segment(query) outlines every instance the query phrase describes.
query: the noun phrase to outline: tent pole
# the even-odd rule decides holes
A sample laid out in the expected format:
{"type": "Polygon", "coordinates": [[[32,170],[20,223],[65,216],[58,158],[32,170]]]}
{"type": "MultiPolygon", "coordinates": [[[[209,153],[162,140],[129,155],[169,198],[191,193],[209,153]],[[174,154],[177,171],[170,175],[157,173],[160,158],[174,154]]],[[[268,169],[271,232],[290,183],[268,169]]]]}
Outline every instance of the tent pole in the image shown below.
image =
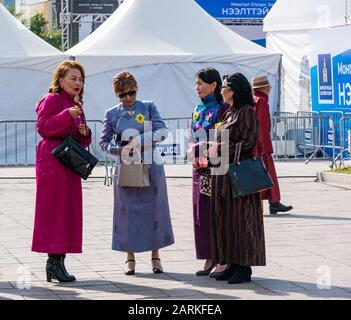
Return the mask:
{"type": "Polygon", "coordinates": [[[283,57],[281,54],[281,58],[279,64],[278,81],[278,91],[277,108],[276,112],[281,112],[281,100],[282,82],[282,61],[283,57]]]}
{"type": "Polygon", "coordinates": [[[345,25],[347,25],[348,21],[348,0],[345,0],[345,25]]]}

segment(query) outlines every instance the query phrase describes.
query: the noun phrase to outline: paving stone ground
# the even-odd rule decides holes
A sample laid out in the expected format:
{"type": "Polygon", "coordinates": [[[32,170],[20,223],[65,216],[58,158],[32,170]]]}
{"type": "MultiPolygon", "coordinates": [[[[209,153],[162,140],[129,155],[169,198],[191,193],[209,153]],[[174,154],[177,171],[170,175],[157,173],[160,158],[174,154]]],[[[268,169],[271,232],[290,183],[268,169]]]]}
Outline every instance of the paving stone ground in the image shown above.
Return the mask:
{"type": "MultiPolygon", "coordinates": [[[[205,277],[197,277],[193,274],[203,266],[203,261],[195,260],[191,196],[191,166],[167,166],[167,182],[171,212],[176,242],[173,246],[160,250],[165,273],[158,275],[151,273],[150,253],[136,254],[136,275],[127,277],[123,273],[125,255],[111,250],[112,215],[113,196],[112,187],[105,186],[100,178],[104,173],[104,168],[98,168],[95,173],[96,178],[83,183],[84,211],[84,253],[79,255],[68,255],[66,264],[68,269],[79,280],[70,284],[47,283],[45,277],[46,255],[30,252],[35,194],[35,181],[31,179],[12,179],[11,177],[34,177],[34,169],[30,167],[22,168],[0,168],[0,299],[20,300],[43,299],[81,300],[100,299],[175,299],[179,300],[226,299],[351,299],[351,190],[344,188],[317,183],[311,177],[279,179],[284,203],[294,205],[294,210],[289,214],[270,216],[266,202],[264,216],[267,259],[267,267],[253,267],[253,278],[251,283],[232,285],[205,277]]],[[[327,162],[313,162],[308,165],[298,162],[277,162],[277,170],[279,176],[312,176],[317,171],[329,168],[327,162]]]]}

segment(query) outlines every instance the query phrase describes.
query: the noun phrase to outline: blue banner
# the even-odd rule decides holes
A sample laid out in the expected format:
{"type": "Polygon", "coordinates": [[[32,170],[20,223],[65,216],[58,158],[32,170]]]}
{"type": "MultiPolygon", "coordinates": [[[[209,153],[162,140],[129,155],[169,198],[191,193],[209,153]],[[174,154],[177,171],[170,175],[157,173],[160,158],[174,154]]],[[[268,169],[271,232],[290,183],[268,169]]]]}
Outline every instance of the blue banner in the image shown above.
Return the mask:
{"type": "Polygon", "coordinates": [[[318,65],[311,68],[311,82],[312,104],[313,111],[331,110],[347,112],[351,112],[351,49],[333,57],[329,54],[318,54],[318,65]]]}
{"type": "Polygon", "coordinates": [[[227,0],[195,0],[199,5],[213,17],[218,19],[222,19],[226,18],[231,19],[263,19],[274,5],[276,0],[266,1],[268,0],[258,0],[254,1],[240,0],[233,1],[227,0]]]}

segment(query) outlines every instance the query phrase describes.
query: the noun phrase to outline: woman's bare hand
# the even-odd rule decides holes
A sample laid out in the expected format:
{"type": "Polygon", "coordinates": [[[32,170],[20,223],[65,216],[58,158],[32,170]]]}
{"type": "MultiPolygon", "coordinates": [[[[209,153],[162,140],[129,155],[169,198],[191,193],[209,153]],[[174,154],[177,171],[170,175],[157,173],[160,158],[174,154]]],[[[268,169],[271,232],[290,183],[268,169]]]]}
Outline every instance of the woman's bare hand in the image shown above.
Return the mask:
{"type": "Polygon", "coordinates": [[[79,133],[85,137],[87,137],[89,134],[89,130],[90,130],[88,126],[85,124],[80,124],[79,123],[78,128],[79,133]]]}
{"type": "Polygon", "coordinates": [[[69,107],[70,116],[73,118],[71,119],[75,119],[81,115],[82,113],[80,106],[76,105],[70,108],[69,107]]]}

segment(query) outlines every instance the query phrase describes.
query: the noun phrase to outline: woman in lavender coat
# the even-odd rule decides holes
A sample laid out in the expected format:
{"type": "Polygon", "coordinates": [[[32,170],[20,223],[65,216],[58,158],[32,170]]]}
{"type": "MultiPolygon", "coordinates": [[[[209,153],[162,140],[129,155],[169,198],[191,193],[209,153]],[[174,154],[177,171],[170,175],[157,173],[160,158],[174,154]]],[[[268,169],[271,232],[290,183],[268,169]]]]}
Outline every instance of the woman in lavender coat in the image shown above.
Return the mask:
{"type": "Polygon", "coordinates": [[[155,144],[161,141],[168,135],[168,131],[154,103],[150,102],[143,102],[136,99],[137,89],[137,83],[133,75],[127,72],[121,72],[114,77],[113,81],[114,91],[121,101],[118,105],[106,111],[103,130],[100,140],[100,146],[102,150],[117,157],[116,164],[116,174],[114,178],[114,210],[112,250],[127,252],[127,257],[124,274],[129,275],[135,274],[135,252],[141,252],[152,251],[151,256],[152,269],[155,274],[163,272],[158,249],[174,244],[174,239],[170,216],[165,175],[160,153],[155,148],[155,144]],[[126,154],[137,147],[142,147],[143,160],[150,164],[149,171],[150,187],[126,187],[117,184],[121,161],[121,155],[126,154]],[[134,138],[123,142],[122,135],[128,130],[134,129],[134,138]],[[146,123],[150,124],[150,128],[146,130],[146,123]]]}
{"type": "Polygon", "coordinates": [[[84,122],[82,111],[82,104],[84,80],[84,71],[81,65],[73,61],[66,61],[57,66],[48,95],[40,101],[36,110],[37,114],[37,130],[42,138],[37,147],[36,162],[36,199],[34,229],[32,244],[32,251],[43,253],[48,253],[49,257],[46,267],[47,279],[50,283],[53,277],[61,282],[68,282],[76,280],[74,276],[68,274],[64,264],[66,253],[82,253],[82,189],[80,176],[66,167],[51,154],[52,150],[58,146],[69,133],[70,129],[73,138],[86,148],[91,142],[91,131],[84,122]]]}

